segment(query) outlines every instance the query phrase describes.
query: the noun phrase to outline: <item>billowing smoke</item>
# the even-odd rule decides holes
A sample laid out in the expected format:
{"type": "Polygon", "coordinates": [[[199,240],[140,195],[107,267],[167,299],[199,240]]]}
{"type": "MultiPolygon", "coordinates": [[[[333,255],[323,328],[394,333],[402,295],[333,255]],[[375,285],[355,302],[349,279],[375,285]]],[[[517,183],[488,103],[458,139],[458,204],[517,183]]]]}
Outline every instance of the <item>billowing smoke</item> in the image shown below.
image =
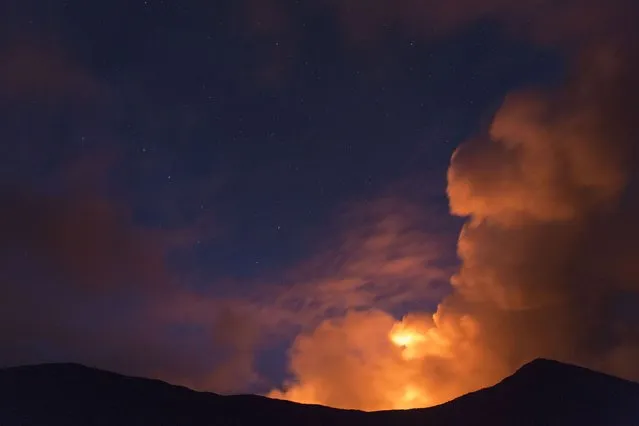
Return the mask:
{"type": "Polygon", "coordinates": [[[503,374],[504,370],[496,371],[490,352],[482,344],[477,321],[468,315],[455,316],[448,312],[444,315],[411,314],[398,323],[391,315],[378,310],[350,312],[343,318],[326,321],[310,334],[299,336],[292,349],[291,369],[298,381],[289,383],[285,391],[274,390],[268,396],[300,402],[323,404],[341,408],[355,408],[365,410],[402,409],[434,405],[476,388],[503,374]]]}
{"type": "Polygon", "coordinates": [[[461,267],[452,279],[453,293],[441,302],[434,314],[411,314],[398,323],[384,312],[354,312],[341,319],[328,320],[312,332],[298,337],[291,352],[291,369],[296,379],[281,391],[272,391],[271,396],[299,401],[370,410],[433,405],[496,382],[533,357],[548,357],[592,367],[630,378],[639,379],[639,320],[636,309],[639,303],[638,239],[635,164],[638,133],[635,117],[639,107],[639,70],[634,39],[605,38],[579,48],[571,77],[563,88],[549,92],[525,91],[510,94],[496,114],[487,134],[462,144],[453,155],[448,174],[448,194],[452,214],[468,218],[457,243],[461,267]]]}
{"type": "MultiPolygon", "coordinates": [[[[635,0],[463,0],[320,0],[311,3],[336,11],[352,42],[370,42],[393,27],[416,37],[440,37],[468,22],[490,18],[536,42],[555,43],[571,55],[573,74],[564,88],[548,92],[524,91],[508,95],[487,133],[461,145],[452,159],[447,181],[451,213],[468,219],[457,242],[461,266],[452,279],[452,292],[436,306],[398,320],[388,313],[404,303],[441,300],[442,268],[436,267],[438,243],[415,229],[414,212],[394,199],[368,208],[374,212],[362,231],[351,228],[333,266],[323,258],[303,267],[301,283],[276,296],[275,308],[261,315],[252,308],[184,290],[165,262],[168,252],[200,230],[177,234],[141,228],[132,221],[131,212],[107,198],[73,190],[58,196],[19,190],[0,193],[0,277],[3,282],[0,292],[0,341],[11,350],[0,353],[0,365],[57,360],[76,360],[125,372],[159,377],[198,388],[228,392],[241,390],[243,382],[254,382],[253,359],[261,332],[286,323],[318,325],[297,337],[290,352],[293,380],[270,396],[347,408],[372,410],[433,405],[497,381],[526,361],[541,356],[583,364],[631,378],[639,378],[639,243],[636,161],[639,70],[635,0]]],[[[53,106],[71,100],[82,106],[112,102],[106,87],[59,52],[26,43],[0,52],[5,64],[0,73],[0,91],[5,103],[39,101],[53,106]]],[[[283,3],[263,1],[258,19],[270,32],[287,23],[277,15],[283,3]]],[[[47,150],[21,148],[10,170],[37,162],[48,163],[47,150]]],[[[281,62],[273,61],[264,73],[268,78],[281,62]]],[[[87,176],[81,173],[72,180],[86,184],[87,176]]]]}
{"type": "Polygon", "coordinates": [[[576,77],[566,89],[554,94],[517,93],[509,96],[493,121],[488,140],[468,142],[456,152],[451,163],[448,191],[452,213],[470,217],[460,236],[458,247],[462,267],[452,281],[457,294],[441,308],[462,306],[477,318],[494,348],[510,358],[510,366],[535,356],[546,356],[608,369],[627,376],[634,376],[633,366],[620,363],[616,354],[627,352],[637,342],[627,332],[637,320],[628,315],[626,304],[639,292],[638,277],[622,265],[636,254],[635,225],[626,219],[629,212],[636,209],[632,204],[632,180],[637,133],[631,116],[638,106],[635,97],[638,87],[632,75],[637,63],[635,58],[618,49],[604,47],[590,50],[578,64],[576,77]]]}

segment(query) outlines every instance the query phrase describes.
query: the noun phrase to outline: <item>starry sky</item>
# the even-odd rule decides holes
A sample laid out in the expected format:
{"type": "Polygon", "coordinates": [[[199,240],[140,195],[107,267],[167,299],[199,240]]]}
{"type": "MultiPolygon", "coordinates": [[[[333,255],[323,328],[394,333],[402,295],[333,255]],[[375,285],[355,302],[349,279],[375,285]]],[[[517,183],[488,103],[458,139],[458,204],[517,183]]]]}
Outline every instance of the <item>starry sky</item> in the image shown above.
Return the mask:
{"type": "Polygon", "coordinates": [[[463,218],[450,216],[445,181],[452,153],[464,141],[487,128],[507,93],[524,87],[553,88],[565,79],[567,54],[557,46],[515,33],[492,20],[447,17],[413,26],[388,11],[388,2],[376,1],[369,8],[356,1],[346,14],[329,1],[248,0],[232,1],[112,0],[3,0],[0,36],[0,178],[2,253],[3,306],[0,361],[3,365],[70,360],[224,392],[264,392],[287,379],[287,352],[297,332],[349,309],[381,308],[398,318],[412,310],[432,310],[450,289],[448,279],[459,264],[455,247],[463,218]]]}

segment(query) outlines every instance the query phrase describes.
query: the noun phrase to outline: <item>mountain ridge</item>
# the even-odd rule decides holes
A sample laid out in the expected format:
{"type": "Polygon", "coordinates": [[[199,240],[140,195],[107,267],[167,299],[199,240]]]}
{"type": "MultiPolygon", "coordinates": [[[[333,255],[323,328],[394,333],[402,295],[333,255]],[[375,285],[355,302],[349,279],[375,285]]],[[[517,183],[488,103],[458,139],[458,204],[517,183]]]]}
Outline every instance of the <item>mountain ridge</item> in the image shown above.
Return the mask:
{"type": "Polygon", "coordinates": [[[639,425],[639,384],[582,367],[541,358],[525,364],[514,373],[493,386],[470,393],[438,406],[411,410],[371,412],[337,409],[316,405],[305,405],[253,395],[222,395],[194,390],[155,379],[128,376],[75,363],[38,364],[0,369],[0,425],[66,426],[117,425],[125,426],[152,425],[200,426],[216,424],[257,425],[274,423],[284,425],[302,424],[363,425],[419,424],[440,425],[529,425],[537,424],[570,426],[574,425],[613,426],[639,425]]]}

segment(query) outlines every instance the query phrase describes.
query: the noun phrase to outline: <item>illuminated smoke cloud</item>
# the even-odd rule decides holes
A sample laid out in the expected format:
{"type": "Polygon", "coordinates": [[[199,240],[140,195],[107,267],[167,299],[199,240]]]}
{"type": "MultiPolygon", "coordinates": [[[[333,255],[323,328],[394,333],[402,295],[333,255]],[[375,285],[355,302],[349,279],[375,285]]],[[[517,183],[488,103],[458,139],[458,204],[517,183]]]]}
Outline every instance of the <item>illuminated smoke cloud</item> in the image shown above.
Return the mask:
{"type": "Polygon", "coordinates": [[[549,93],[524,91],[509,95],[494,118],[488,134],[462,144],[454,154],[448,174],[448,192],[452,214],[468,218],[457,241],[461,267],[452,279],[453,294],[442,300],[434,314],[410,314],[400,322],[380,311],[352,312],[341,318],[328,320],[311,332],[298,337],[291,351],[292,382],[269,394],[274,397],[365,410],[415,407],[435,404],[494,383],[530,359],[543,356],[590,366],[630,378],[639,378],[639,370],[633,361],[639,354],[639,320],[635,311],[639,298],[639,276],[631,260],[637,256],[637,226],[631,218],[637,213],[635,171],[637,128],[632,111],[639,111],[636,54],[620,47],[613,36],[579,49],[570,80],[563,89],[549,93]]]}

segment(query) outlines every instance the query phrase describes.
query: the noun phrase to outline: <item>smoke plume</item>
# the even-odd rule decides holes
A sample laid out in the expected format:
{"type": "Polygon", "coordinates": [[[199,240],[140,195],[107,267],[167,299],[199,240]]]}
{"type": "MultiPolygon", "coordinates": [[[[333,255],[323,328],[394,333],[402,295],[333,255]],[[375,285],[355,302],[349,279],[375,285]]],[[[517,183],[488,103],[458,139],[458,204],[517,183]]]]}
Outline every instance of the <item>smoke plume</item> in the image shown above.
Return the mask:
{"type": "MultiPolygon", "coordinates": [[[[639,354],[639,319],[635,311],[639,300],[639,277],[635,263],[638,253],[636,215],[636,149],[639,139],[634,116],[639,109],[639,64],[634,36],[624,28],[612,33],[610,17],[621,12],[610,3],[588,2],[590,9],[578,9],[576,2],[563,2],[558,9],[566,20],[564,29],[558,22],[529,13],[535,39],[544,22],[560,42],[579,40],[570,77],[562,88],[547,92],[530,90],[510,94],[496,114],[488,132],[461,145],[453,155],[448,173],[448,192],[451,214],[468,218],[458,238],[459,271],[451,278],[453,293],[441,302],[434,314],[410,314],[399,322],[383,312],[352,312],[343,318],[328,320],[313,331],[298,337],[291,352],[291,369],[295,379],[282,390],[272,391],[273,397],[368,410],[416,407],[440,403],[462,394],[492,384],[533,358],[547,357],[589,366],[629,378],[639,378],[636,360],[639,354]],[[596,39],[581,30],[586,16],[596,39]],[[600,21],[586,11],[603,10],[600,21]]],[[[515,21],[534,6],[530,2],[507,14],[515,21]]],[[[508,8],[505,3],[492,5],[499,14],[508,8]]]]}

